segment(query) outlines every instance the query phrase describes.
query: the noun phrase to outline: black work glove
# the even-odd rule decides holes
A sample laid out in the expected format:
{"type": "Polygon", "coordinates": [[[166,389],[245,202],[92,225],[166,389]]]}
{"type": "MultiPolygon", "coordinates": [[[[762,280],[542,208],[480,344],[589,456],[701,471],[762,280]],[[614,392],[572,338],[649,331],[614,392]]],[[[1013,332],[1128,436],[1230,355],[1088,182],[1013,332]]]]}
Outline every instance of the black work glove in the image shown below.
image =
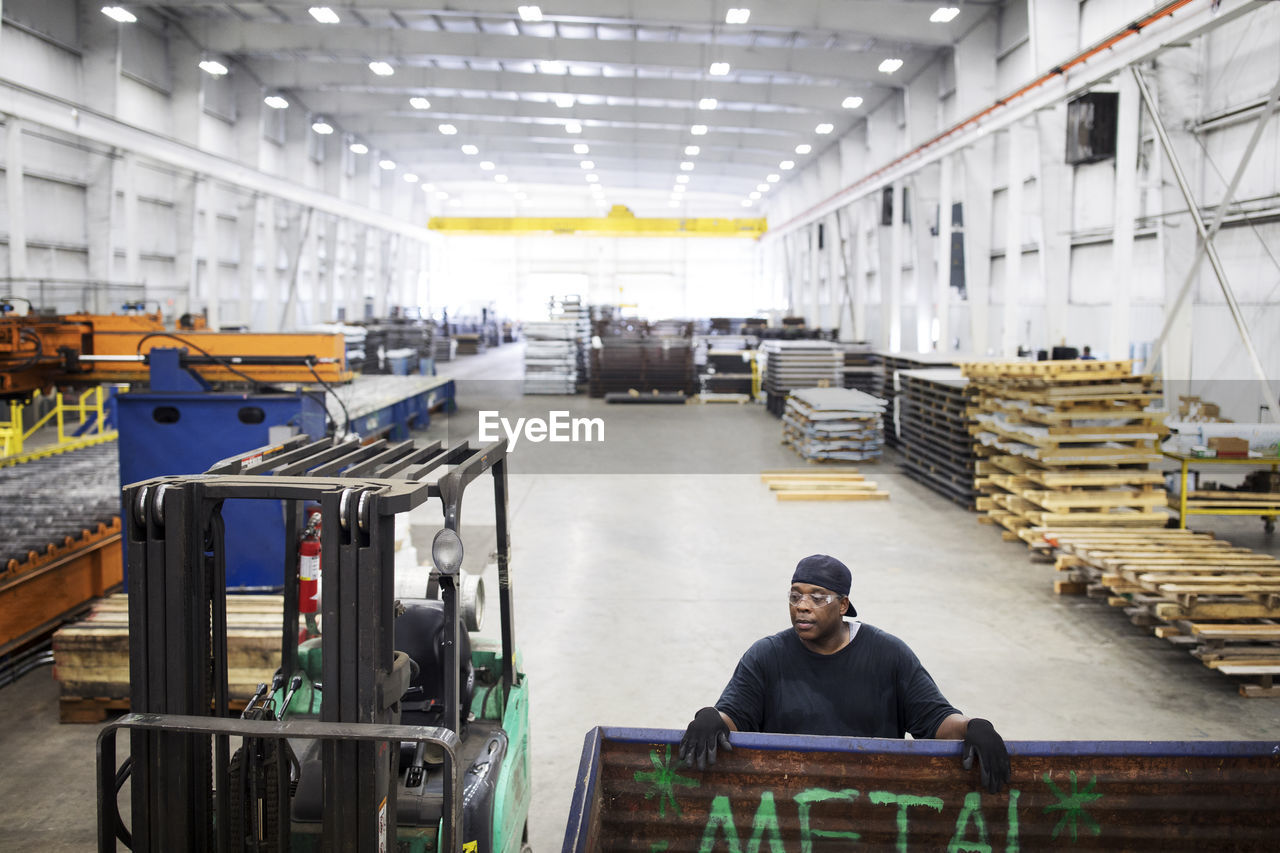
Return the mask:
{"type": "Polygon", "coordinates": [[[732,752],[732,747],[729,742],[729,728],[715,707],[704,707],[697,712],[681,740],[678,753],[679,758],[687,764],[696,765],[699,770],[704,770],[708,764],[715,765],[718,747],[732,752]]]}
{"type": "Polygon", "coordinates": [[[966,771],[972,768],[973,760],[976,754],[979,764],[981,785],[992,794],[996,794],[1008,782],[1011,770],[1009,754],[1003,740],[987,719],[973,718],[968,723],[962,749],[963,767],[966,771]]]}

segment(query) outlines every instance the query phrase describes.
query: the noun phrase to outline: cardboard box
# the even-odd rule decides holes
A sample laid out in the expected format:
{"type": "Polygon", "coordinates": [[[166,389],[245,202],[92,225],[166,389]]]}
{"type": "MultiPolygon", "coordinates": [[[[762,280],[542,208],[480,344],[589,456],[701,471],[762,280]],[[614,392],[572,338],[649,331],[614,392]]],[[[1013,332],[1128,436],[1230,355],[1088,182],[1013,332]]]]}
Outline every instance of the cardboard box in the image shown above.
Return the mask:
{"type": "Polygon", "coordinates": [[[1209,438],[1208,443],[1209,448],[1215,450],[1218,457],[1235,457],[1244,458],[1249,455],[1249,441],[1244,438],[1220,436],[1209,438]]]}

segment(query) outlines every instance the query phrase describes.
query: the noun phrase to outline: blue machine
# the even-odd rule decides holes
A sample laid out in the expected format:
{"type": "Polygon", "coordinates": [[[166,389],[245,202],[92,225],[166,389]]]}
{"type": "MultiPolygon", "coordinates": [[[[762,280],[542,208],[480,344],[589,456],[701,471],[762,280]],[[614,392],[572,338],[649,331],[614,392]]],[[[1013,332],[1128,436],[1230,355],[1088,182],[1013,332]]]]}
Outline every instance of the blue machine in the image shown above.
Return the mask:
{"type": "MultiPolygon", "coordinates": [[[[210,391],[207,384],[180,366],[180,349],[155,349],[150,352],[151,390],[118,394],[114,403],[118,433],[120,482],[122,486],[157,476],[202,473],[217,461],[272,441],[271,427],[293,427],[317,440],[325,435],[326,415],[322,392],[235,393],[210,391]]],[[[282,587],[284,574],[283,509],[278,502],[268,512],[263,501],[228,501],[223,514],[230,532],[227,536],[227,587],[246,591],[282,587]]]]}

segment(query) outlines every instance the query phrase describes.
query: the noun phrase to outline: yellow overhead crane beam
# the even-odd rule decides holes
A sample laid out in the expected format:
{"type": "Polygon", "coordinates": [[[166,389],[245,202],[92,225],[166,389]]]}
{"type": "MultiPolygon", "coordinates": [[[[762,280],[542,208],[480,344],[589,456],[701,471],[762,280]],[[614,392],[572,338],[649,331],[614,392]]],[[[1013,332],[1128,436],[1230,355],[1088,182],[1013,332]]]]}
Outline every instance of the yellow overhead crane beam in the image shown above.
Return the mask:
{"type": "Polygon", "coordinates": [[[698,218],[638,218],[624,205],[614,205],[607,216],[601,217],[431,217],[427,229],[450,234],[512,235],[542,233],[599,235],[625,237],[726,237],[759,239],[767,231],[767,220],[763,218],[740,219],[698,218]]]}

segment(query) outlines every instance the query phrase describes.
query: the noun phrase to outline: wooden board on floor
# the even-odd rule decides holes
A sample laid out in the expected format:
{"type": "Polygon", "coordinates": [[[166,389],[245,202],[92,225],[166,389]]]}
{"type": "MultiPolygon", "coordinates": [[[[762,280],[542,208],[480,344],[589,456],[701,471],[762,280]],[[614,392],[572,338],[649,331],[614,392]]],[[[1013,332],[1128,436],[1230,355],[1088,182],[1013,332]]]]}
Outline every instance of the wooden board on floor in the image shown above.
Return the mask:
{"type": "Polygon", "coordinates": [[[790,490],[777,492],[777,500],[782,501],[852,501],[875,500],[888,500],[890,496],[887,491],[847,491],[825,490],[790,490]]]}

